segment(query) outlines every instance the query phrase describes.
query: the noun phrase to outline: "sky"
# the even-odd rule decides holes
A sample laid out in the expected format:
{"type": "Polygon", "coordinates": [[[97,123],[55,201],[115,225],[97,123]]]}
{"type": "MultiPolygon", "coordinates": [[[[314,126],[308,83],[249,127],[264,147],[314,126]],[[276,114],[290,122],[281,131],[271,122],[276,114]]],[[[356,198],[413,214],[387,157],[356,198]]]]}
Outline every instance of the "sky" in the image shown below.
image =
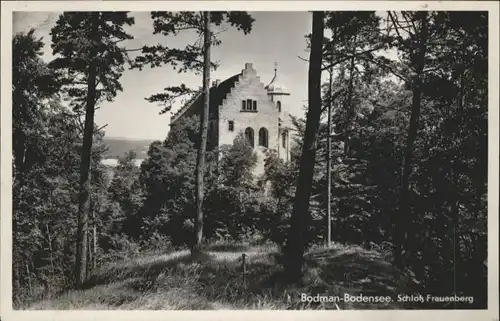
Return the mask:
{"type": "MultiPolygon", "coordinates": [[[[249,12],[255,20],[251,33],[247,35],[228,26],[226,31],[219,34],[222,44],[212,48],[211,55],[213,61],[219,62],[219,67],[211,73],[211,81],[218,79],[222,81],[240,72],[248,61],[252,63],[265,86],[270,82],[274,74],[274,64],[276,63],[281,80],[291,94],[289,110],[292,115],[303,116],[303,106],[307,101],[307,82],[308,64],[297,56],[308,57],[305,35],[310,33],[312,22],[311,12],[249,12]]],[[[96,112],[96,122],[100,127],[105,125],[106,136],[133,139],[164,139],[168,132],[171,113],[177,111],[181,104],[177,104],[168,114],[159,115],[160,106],[146,101],[145,97],[162,92],[165,87],[178,85],[182,83],[189,87],[196,88],[202,86],[202,76],[190,73],[179,74],[168,66],[156,68],[146,67],[142,70],[126,70],[120,80],[124,90],[118,93],[113,102],[104,102],[96,112]]],[[[147,45],[160,43],[179,48],[195,41],[197,37],[190,32],[168,37],[153,34],[153,27],[149,12],[132,12],[129,14],[135,18],[135,24],[127,29],[134,39],[123,43],[126,47],[132,49],[147,45]]],[[[48,62],[53,58],[50,46],[50,31],[58,17],[59,12],[15,12],[13,18],[13,33],[25,32],[34,27],[37,37],[43,37],[45,44],[43,59],[48,62]]]]}

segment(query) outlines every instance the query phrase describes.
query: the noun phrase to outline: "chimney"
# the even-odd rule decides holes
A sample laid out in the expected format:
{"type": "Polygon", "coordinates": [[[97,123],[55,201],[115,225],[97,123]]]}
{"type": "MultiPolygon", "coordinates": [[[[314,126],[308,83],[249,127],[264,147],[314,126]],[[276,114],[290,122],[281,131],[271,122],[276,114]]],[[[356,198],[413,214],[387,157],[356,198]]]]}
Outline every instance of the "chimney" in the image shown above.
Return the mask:
{"type": "Polygon", "coordinates": [[[252,63],[245,63],[245,69],[253,69],[252,63]]]}
{"type": "Polygon", "coordinates": [[[212,86],[214,87],[218,87],[220,83],[220,79],[215,79],[217,80],[213,81],[212,86]]]}

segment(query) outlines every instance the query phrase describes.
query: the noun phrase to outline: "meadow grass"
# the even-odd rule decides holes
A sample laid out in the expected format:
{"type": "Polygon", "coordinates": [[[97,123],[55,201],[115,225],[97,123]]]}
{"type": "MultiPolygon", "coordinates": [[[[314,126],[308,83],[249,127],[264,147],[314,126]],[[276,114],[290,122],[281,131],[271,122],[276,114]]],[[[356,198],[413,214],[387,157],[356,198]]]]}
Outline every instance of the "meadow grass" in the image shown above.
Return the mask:
{"type": "Polygon", "coordinates": [[[90,276],[82,289],[64,292],[55,297],[31,304],[25,308],[32,310],[84,309],[93,310],[127,309],[132,310],[208,310],[231,309],[397,309],[403,307],[395,302],[386,304],[378,303],[360,303],[326,302],[318,303],[300,302],[301,294],[329,296],[343,296],[344,293],[370,295],[388,295],[394,297],[407,290],[408,278],[387,262],[381,254],[355,246],[335,245],[329,248],[317,247],[306,254],[305,276],[300,284],[290,285],[285,282],[278,249],[272,245],[254,246],[246,244],[220,244],[209,245],[203,255],[193,258],[187,250],[160,255],[145,255],[111,263],[96,270],[90,276]],[[246,253],[246,275],[243,274],[242,261],[242,253],[246,253]]]}

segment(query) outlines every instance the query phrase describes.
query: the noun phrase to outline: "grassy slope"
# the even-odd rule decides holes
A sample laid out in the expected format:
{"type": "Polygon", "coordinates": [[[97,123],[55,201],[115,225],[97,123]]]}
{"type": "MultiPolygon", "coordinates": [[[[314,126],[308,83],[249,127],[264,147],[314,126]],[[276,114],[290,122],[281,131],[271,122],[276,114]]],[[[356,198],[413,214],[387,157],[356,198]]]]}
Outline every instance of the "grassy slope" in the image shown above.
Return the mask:
{"type": "MultiPolygon", "coordinates": [[[[317,249],[307,254],[307,272],[302,285],[288,286],[281,282],[281,270],[276,249],[270,247],[220,248],[213,246],[203,258],[191,259],[187,250],[159,256],[145,256],[111,264],[100,269],[91,276],[84,290],[70,291],[53,298],[33,304],[27,308],[32,310],[45,309],[132,309],[149,310],[248,309],[337,309],[333,303],[300,303],[300,293],[343,296],[344,293],[370,295],[389,295],[395,298],[400,293],[405,293],[406,278],[383,259],[379,253],[364,250],[358,247],[337,246],[331,249],[317,249]],[[247,276],[243,279],[241,264],[241,253],[247,253],[247,276]]],[[[398,303],[347,303],[340,302],[337,306],[341,309],[397,309],[403,307],[398,303]]]]}

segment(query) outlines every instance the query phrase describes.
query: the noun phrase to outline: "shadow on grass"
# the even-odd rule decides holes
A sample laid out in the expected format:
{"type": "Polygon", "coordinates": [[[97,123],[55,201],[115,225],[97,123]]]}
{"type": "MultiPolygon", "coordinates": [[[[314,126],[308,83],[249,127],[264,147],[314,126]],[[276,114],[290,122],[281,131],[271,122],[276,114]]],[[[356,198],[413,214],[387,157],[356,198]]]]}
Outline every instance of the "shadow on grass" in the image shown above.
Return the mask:
{"type": "Polygon", "coordinates": [[[108,268],[90,276],[82,286],[81,289],[88,289],[98,285],[110,283],[131,278],[150,278],[158,275],[167,269],[172,269],[181,264],[189,264],[211,260],[213,258],[209,254],[203,253],[194,257],[189,254],[170,257],[164,259],[142,264],[139,262],[135,264],[131,262],[130,266],[114,267],[108,268]]]}
{"type": "Polygon", "coordinates": [[[407,292],[410,285],[408,277],[389,263],[380,254],[357,248],[350,251],[341,248],[337,249],[326,249],[312,252],[306,255],[305,260],[304,276],[302,280],[294,285],[287,284],[287,278],[283,269],[279,269],[252,287],[258,290],[264,289],[287,292],[291,297],[292,304],[294,309],[300,309],[304,308],[311,309],[317,308],[326,309],[337,309],[333,303],[311,304],[299,304],[301,294],[327,296],[338,296],[343,297],[346,292],[351,295],[378,296],[390,296],[394,301],[386,304],[376,303],[356,303],[350,304],[338,303],[341,309],[397,309],[402,308],[401,304],[395,302],[398,294],[407,292]]]}
{"type": "Polygon", "coordinates": [[[205,248],[206,251],[219,252],[238,252],[247,251],[250,249],[250,245],[244,244],[235,244],[219,243],[221,244],[217,244],[207,245],[205,248]]]}
{"type": "Polygon", "coordinates": [[[401,281],[403,274],[389,263],[379,257],[366,255],[366,253],[358,252],[352,253],[337,253],[337,255],[324,255],[327,253],[316,253],[309,256],[307,262],[308,266],[319,268],[325,273],[325,278],[331,280],[353,286],[357,286],[363,293],[370,294],[384,295],[391,294],[396,287],[402,286],[401,281]]]}
{"type": "MultiPolygon", "coordinates": [[[[84,285],[84,289],[134,279],[125,286],[134,293],[148,295],[152,293],[162,293],[177,297],[190,298],[191,303],[183,305],[177,302],[174,306],[192,309],[209,309],[219,305],[236,309],[337,309],[336,304],[324,302],[320,304],[302,303],[299,298],[301,294],[328,296],[342,296],[346,293],[353,295],[362,294],[366,296],[390,296],[394,298],[400,293],[406,293],[408,278],[375,252],[367,251],[360,248],[345,248],[316,250],[306,255],[305,274],[301,284],[288,284],[282,266],[280,253],[260,253],[248,257],[245,274],[238,256],[230,259],[223,259],[219,252],[239,252],[249,247],[233,245],[221,244],[205,248],[213,254],[204,253],[197,257],[193,257],[188,253],[181,253],[159,257],[154,261],[125,262],[124,266],[111,266],[91,276],[84,285]]],[[[368,303],[339,303],[340,309],[386,309],[403,308],[393,301],[392,304],[368,303]]],[[[126,301],[117,301],[113,305],[120,305],[126,301]]]]}

